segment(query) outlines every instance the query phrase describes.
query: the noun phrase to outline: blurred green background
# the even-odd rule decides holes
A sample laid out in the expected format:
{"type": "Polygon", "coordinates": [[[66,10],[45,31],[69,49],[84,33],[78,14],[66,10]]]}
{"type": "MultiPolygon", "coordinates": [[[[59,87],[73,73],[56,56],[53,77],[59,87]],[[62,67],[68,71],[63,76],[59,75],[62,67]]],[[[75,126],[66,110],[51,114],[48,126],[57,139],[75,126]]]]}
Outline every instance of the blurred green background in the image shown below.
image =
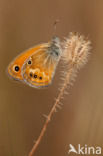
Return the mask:
{"type": "Polygon", "coordinates": [[[13,58],[26,49],[39,43],[46,42],[51,39],[53,32],[53,24],[56,19],[60,19],[60,22],[57,26],[56,34],[62,38],[67,35],[72,31],[76,31],[89,37],[92,42],[92,49],[90,58],[88,63],[79,73],[73,87],[69,90],[69,94],[64,96],[65,97],[63,101],[64,105],[63,108],[54,115],[45,135],[35,154],[37,156],[64,156],[68,155],[69,144],[76,146],[79,144],[83,145],[85,144],[93,146],[99,146],[103,147],[103,0],[32,0],[0,0],[0,71],[0,156],[27,156],[34,143],[34,140],[36,140],[45,121],[43,114],[48,114],[54,102],[55,97],[58,95],[58,89],[61,83],[61,77],[62,63],[59,64],[53,83],[49,88],[41,90],[34,89],[21,83],[16,82],[8,78],[6,72],[6,68],[13,58]]]}

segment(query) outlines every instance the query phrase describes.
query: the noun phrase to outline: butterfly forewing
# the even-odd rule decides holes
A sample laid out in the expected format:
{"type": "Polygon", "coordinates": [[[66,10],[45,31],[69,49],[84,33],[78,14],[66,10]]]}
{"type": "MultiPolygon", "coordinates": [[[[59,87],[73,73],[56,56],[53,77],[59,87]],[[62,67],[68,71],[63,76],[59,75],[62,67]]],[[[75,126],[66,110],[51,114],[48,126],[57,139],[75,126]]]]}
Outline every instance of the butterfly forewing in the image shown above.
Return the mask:
{"type": "Polygon", "coordinates": [[[15,58],[9,65],[7,69],[7,71],[10,77],[15,79],[18,80],[23,80],[23,78],[21,74],[21,69],[24,63],[28,58],[29,57],[39,49],[45,45],[47,44],[45,43],[46,44],[41,44],[27,50],[22,53],[15,58]]]}

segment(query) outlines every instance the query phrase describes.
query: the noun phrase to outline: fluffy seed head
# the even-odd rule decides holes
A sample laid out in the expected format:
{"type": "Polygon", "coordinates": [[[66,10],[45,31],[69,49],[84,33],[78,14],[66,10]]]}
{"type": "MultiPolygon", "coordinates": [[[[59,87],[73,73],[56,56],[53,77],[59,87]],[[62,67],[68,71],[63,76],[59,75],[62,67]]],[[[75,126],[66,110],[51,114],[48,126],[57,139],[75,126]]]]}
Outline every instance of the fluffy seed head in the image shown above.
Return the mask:
{"type": "Polygon", "coordinates": [[[65,41],[63,43],[63,59],[68,65],[72,65],[77,69],[79,69],[87,62],[90,49],[91,49],[91,42],[89,40],[85,39],[86,38],[82,35],[77,34],[79,33],[72,33],[72,31],[69,35],[69,37],[65,39],[65,41]]]}

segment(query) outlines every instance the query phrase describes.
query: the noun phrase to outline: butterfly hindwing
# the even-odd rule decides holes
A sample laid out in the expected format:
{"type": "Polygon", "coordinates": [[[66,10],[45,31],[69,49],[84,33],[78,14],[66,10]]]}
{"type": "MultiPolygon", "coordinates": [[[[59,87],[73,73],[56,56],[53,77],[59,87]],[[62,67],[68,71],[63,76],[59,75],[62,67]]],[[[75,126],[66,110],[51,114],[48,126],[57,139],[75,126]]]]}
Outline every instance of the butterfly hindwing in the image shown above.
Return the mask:
{"type": "Polygon", "coordinates": [[[45,49],[40,49],[42,50],[39,50],[33,55],[29,57],[29,58],[23,66],[22,70],[22,74],[25,82],[31,86],[34,87],[44,87],[50,84],[52,80],[52,76],[53,77],[56,65],[56,62],[52,62],[48,56],[47,55],[45,51],[45,49]],[[31,64],[27,64],[30,62],[31,62],[31,64]]]}
{"type": "Polygon", "coordinates": [[[51,42],[44,46],[38,50],[27,59],[22,68],[22,75],[24,79],[25,82],[32,87],[39,88],[45,87],[49,85],[50,84],[51,84],[53,76],[54,76],[55,70],[60,57],[61,51],[61,49],[58,43],[57,45],[57,42],[54,42],[54,39],[52,45],[51,42]]]}

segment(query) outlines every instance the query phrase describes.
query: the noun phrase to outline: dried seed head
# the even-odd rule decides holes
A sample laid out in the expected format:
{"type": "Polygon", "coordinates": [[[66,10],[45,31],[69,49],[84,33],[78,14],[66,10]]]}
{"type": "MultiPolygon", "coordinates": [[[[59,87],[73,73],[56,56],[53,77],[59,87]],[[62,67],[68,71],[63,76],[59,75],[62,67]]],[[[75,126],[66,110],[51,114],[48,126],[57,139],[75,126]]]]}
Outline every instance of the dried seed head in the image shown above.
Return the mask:
{"type": "Polygon", "coordinates": [[[73,64],[72,65],[77,69],[79,69],[87,62],[88,58],[88,55],[91,48],[91,42],[88,40],[83,37],[85,36],[80,35],[77,33],[72,33],[72,31],[69,35],[69,37],[65,39],[65,41],[63,43],[63,60],[69,65],[73,64]]]}

